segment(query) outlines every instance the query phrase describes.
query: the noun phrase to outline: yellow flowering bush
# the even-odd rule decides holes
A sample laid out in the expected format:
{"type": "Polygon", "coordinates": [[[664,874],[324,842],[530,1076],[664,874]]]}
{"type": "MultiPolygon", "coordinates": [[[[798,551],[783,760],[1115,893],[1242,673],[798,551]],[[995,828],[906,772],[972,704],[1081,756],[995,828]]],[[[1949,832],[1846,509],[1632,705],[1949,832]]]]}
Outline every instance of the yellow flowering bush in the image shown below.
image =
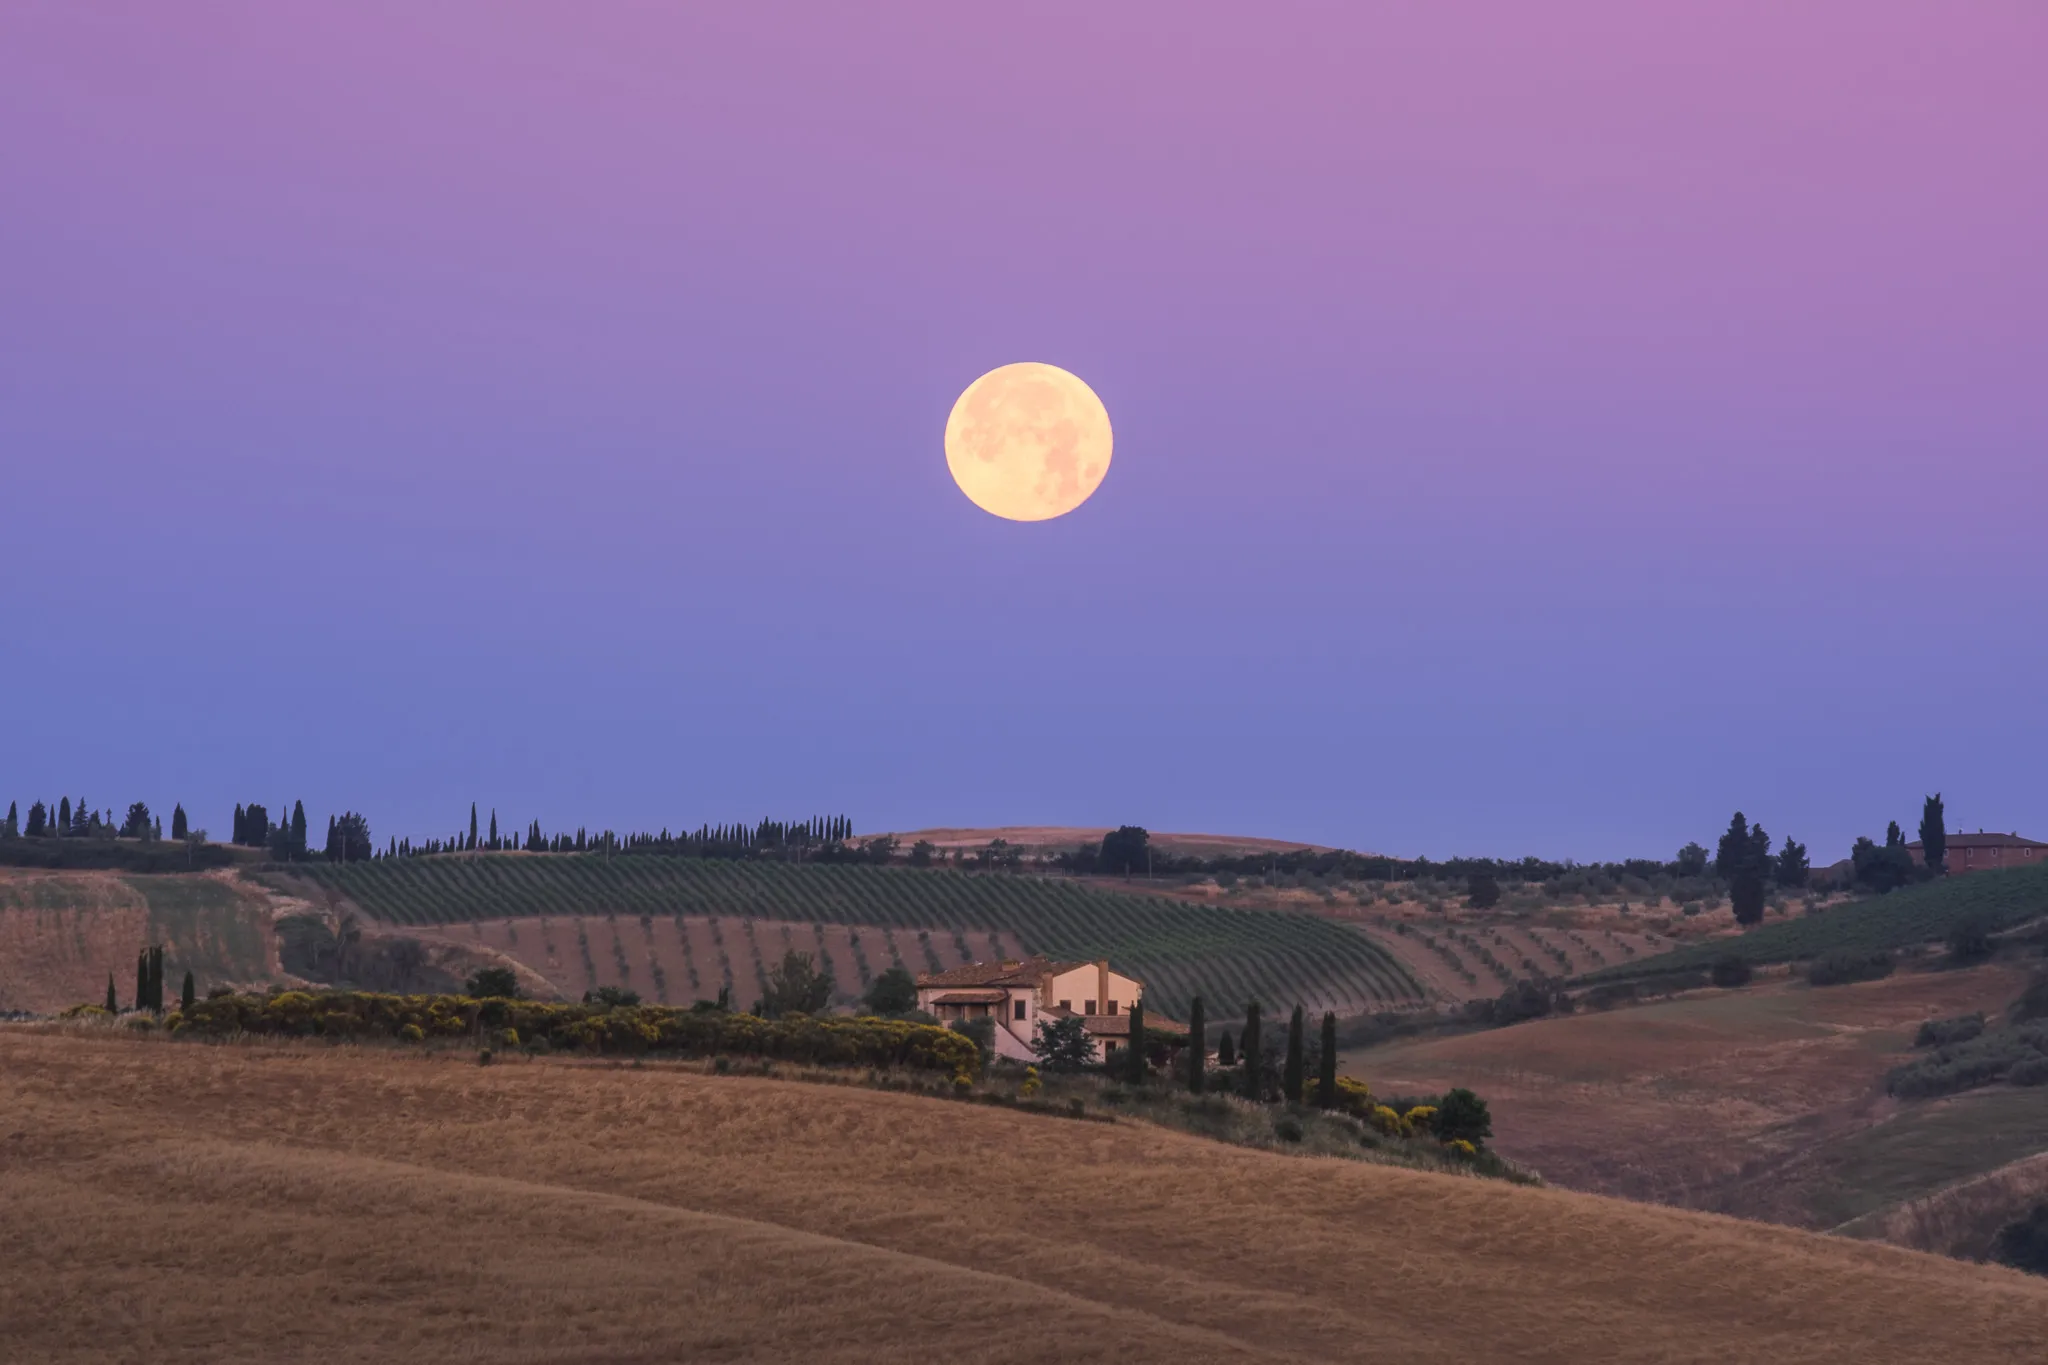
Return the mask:
{"type": "Polygon", "coordinates": [[[1432,1129],[1437,1110],[1433,1105],[1418,1105],[1406,1111],[1403,1117],[1411,1132],[1418,1133],[1426,1133],[1432,1129]]]}
{"type": "Polygon", "coordinates": [[[1454,1139],[1446,1145],[1447,1149],[1468,1160],[1477,1158],[1477,1149],[1473,1143],[1465,1139],[1454,1139]]]}
{"type": "Polygon", "coordinates": [[[107,1018],[112,1017],[106,1008],[99,1004],[80,1004],[69,1007],[62,1011],[59,1017],[65,1019],[94,1018],[107,1018]]]}
{"type": "Polygon", "coordinates": [[[1375,1098],[1366,1084],[1351,1077],[1341,1075],[1336,1078],[1337,1102],[1336,1107],[1339,1111],[1361,1119],[1368,1119],[1377,1105],[1375,1098]]]}
{"type": "Polygon", "coordinates": [[[1382,1104],[1374,1106],[1367,1118],[1373,1128],[1384,1136],[1399,1137],[1408,1135],[1410,1130],[1402,1115],[1390,1107],[1382,1104]]]}
{"type": "Polygon", "coordinates": [[[1040,1094],[1043,1088],[1037,1066],[1027,1066],[1024,1080],[1020,1088],[1020,1095],[1025,1098],[1031,1098],[1040,1094]]]}

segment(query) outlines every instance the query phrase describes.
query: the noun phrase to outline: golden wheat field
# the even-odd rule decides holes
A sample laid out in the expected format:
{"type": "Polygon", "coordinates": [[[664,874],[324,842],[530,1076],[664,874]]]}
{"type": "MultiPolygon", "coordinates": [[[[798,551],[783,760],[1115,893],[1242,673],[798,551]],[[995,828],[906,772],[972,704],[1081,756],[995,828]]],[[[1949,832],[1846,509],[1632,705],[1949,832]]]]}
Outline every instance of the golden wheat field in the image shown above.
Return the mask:
{"type": "Polygon", "coordinates": [[[35,1027],[0,1029],[0,1339],[8,1362],[241,1361],[1197,1361],[2039,1361],[2048,1350],[2048,1285],[2007,1271],[1778,1228],[1564,1192],[1233,1148],[1133,1123],[1081,1123],[867,1089],[707,1074],[698,1067],[513,1061],[483,1069],[464,1055],[313,1046],[210,1045],[35,1027]]]}

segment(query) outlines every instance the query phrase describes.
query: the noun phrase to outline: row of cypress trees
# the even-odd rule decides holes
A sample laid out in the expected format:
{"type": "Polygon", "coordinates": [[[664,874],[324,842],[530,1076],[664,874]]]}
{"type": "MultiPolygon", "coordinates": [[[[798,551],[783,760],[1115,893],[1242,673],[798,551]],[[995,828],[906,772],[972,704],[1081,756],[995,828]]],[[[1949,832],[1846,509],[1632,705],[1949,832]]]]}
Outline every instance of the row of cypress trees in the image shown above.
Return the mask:
{"type": "MultiPolygon", "coordinates": [[[[133,1009],[160,1014],[164,1012],[163,993],[164,949],[160,944],[144,948],[138,954],[133,1009]]],[[[184,974],[180,996],[181,1008],[189,1009],[195,1002],[196,982],[189,968],[184,974]]],[[[119,1008],[114,978],[111,972],[108,977],[105,1006],[109,1013],[119,1013],[119,1008]]]]}
{"type": "MultiPolygon", "coordinates": [[[[1265,1085],[1261,1011],[1257,1002],[1250,1002],[1237,1046],[1227,1030],[1220,1036],[1218,1054],[1219,1065],[1230,1067],[1242,1062],[1241,1094],[1254,1101],[1264,1099],[1265,1085]]],[[[1301,1104],[1307,1091],[1305,1020],[1304,1008],[1297,1004],[1290,1017],[1280,1090],[1288,1103],[1301,1104]]],[[[1322,1018],[1314,1099],[1318,1107],[1329,1109],[1338,1107],[1336,1015],[1327,1011],[1322,1018]]],[[[1192,999],[1186,1085],[1191,1093],[1202,1094],[1206,1089],[1205,1017],[1203,1000],[1198,996],[1192,999]]],[[[1142,1003],[1133,1009],[1132,1033],[1134,1050],[1142,1045],[1142,1003]]],[[[1134,1063],[1134,1076],[1142,1075],[1142,1063],[1134,1063]]]]}

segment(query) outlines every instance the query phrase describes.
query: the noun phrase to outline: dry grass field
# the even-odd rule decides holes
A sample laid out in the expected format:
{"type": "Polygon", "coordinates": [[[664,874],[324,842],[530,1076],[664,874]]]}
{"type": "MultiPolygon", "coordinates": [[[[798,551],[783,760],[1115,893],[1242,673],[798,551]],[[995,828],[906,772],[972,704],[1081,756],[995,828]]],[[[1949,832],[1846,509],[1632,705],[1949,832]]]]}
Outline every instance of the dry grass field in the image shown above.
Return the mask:
{"type": "Polygon", "coordinates": [[[1135,1123],[1083,1124],[862,1089],[707,1075],[698,1068],[518,1062],[481,1069],[458,1054],[181,1043],[95,1031],[0,1028],[0,1341],[19,1362],[646,1361],[1296,1361],[1374,1359],[1547,1362],[2033,1362],[2048,1352],[2048,1284],[2005,1271],[1784,1229],[1558,1191],[1227,1147],[1135,1123]]]}
{"type": "Polygon", "coordinates": [[[2027,980],[2021,967],[1999,964],[1952,972],[1902,973],[1881,981],[1817,990],[1780,975],[1739,991],[1704,991],[1650,1004],[1348,1053],[1345,1068],[1387,1094],[1467,1084],[1489,1098],[1504,1152],[1566,1186],[1825,1229],[2048,1147],[2048,1093],[2000,1090],[1905,1106],[1882,1093],[1885,1072],[1910,1057],[1913,1033],[1922,1019],[2004,1008],[2027,980]]]}

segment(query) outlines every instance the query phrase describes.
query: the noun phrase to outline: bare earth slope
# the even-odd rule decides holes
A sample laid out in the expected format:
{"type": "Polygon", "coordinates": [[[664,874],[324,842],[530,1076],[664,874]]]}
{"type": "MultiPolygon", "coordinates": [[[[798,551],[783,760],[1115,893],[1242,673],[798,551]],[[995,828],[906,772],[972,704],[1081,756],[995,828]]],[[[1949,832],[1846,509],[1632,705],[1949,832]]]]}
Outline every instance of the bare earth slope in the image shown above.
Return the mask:
{"type": "Polygon", "coordinates": [[[1839,1239],[1577,1194],[1229,1148],[1136,1124],[1084,1124],[862,1090],[712,1076],[695,1070],[511,1063],[483,1069],[448,1054],[198,1045],[4,1028],[0,1043],[0,1335],[25,1359],[219,1361],[1121,1360],[1910,1361],[2037,1361],[2048,1348],[2048,1285],[2013,1273],[1839,1239]]]}

